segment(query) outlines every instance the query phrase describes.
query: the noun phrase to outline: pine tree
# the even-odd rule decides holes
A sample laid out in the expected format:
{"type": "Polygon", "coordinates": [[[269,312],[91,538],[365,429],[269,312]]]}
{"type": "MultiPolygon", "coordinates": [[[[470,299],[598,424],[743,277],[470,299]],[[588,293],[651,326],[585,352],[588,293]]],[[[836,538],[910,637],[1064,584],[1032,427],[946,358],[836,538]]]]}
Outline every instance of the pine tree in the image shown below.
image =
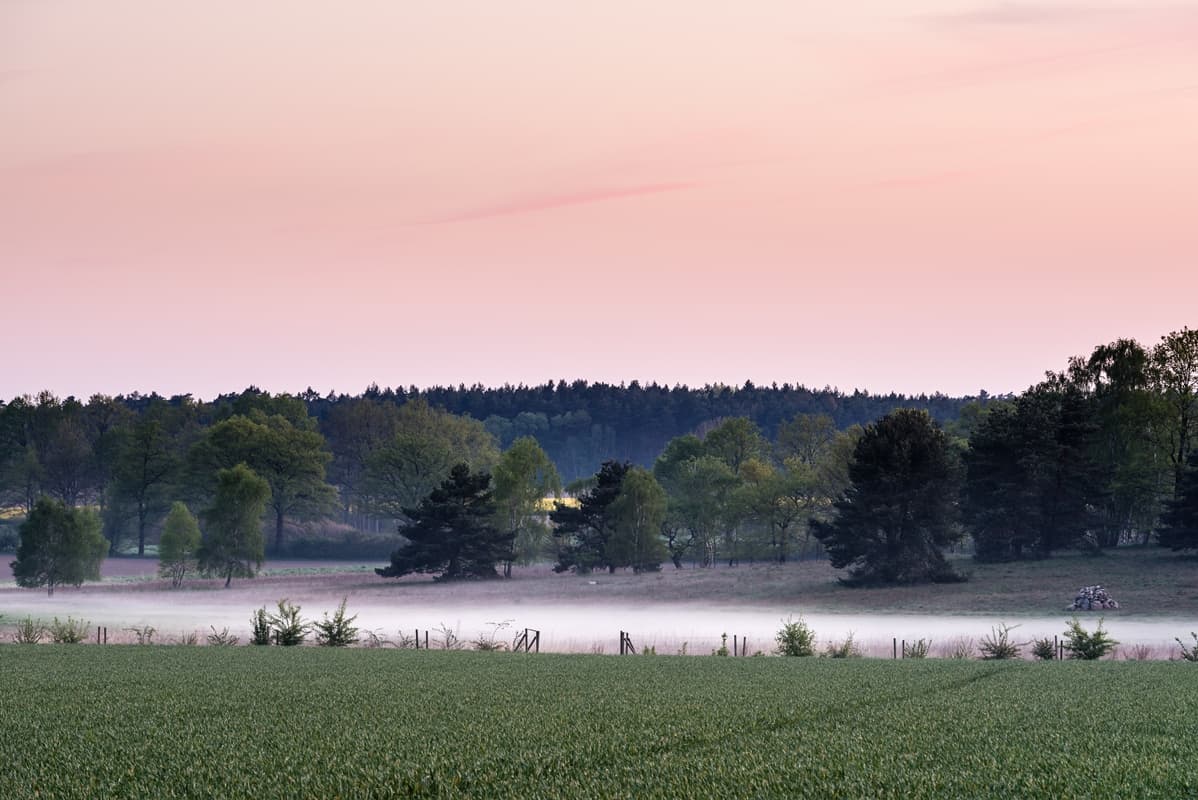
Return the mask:
{"type": "Polygon", "coordinates": [[[423,499],[418,507],[402,510],[411,523],[399,530],[409,543],[391,554],[391,565],[375,570],[382,577],[399,577],[413,572],[435,573],[438,580],[497,577],[496,565],[512,558],[513,532],[501,532],[493,524],[495,508],[490,488],[491,478],[487,472],[472,472],[464,462],[453,467],[448,478],[423,499]]]}
{"type": "Polygon", "coordinates": [[[559,541],[559,559],[553,570],[560,572],[573,570],[578,574],[586,574],[597,568],[606,567],[614,573],[615,564],[609,562],[606,552],[607,542],[612,532],[609,508],[619,496],[623,481],[631,466],[626,462],[607,461],[603,463],[590,489],[580,495],[576,506],[559,502],[549,516],[555,527],[553,534],[559,541]]]}
{"type": "Polygon", "coordinates": [[[842,498],[835,503],[836,516],[831,522],[812,521],[812,533],[826,545],[833,567],[850,569],[849,583],[908,583],[924,581],[959,580],[947,563],[941,549],[959,538],[954,516],[958,472],[946,437],[924,410],[898,409],[867,428],[856,447],[849,471],[851,485],[842,498]]]}

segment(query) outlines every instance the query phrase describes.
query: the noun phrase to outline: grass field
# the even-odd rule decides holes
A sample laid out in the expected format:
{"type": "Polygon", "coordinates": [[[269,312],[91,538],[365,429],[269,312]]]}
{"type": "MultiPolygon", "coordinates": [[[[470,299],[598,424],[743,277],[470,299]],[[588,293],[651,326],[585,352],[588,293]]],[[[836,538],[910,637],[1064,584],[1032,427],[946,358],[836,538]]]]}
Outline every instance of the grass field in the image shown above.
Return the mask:
{"type": "Polygon", "coordinates": [[[1179,798],[1198,794],[1198,666],[1181,663],[1043,663],[521,655],[466,652],[240,648],[29,646],[0,645],[0,761],[0,797],[619,797],[1144,797],[1179,798]]]}

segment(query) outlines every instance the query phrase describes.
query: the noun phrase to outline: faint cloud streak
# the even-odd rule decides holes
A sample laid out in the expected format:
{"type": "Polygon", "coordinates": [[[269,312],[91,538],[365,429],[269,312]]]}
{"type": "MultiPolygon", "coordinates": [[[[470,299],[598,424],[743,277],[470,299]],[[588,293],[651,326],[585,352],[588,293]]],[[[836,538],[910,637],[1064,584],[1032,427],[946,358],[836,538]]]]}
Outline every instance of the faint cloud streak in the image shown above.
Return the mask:
{"type": "Polygon", "coordinates": [[[420,226],[445,225],[541,212],[555,209],[672,192],[693,188],[696,184],[676,182],[652,184],[608,189],[600,189],[516,200],[510,202],[476,208],[413,223],[420,226]]]}

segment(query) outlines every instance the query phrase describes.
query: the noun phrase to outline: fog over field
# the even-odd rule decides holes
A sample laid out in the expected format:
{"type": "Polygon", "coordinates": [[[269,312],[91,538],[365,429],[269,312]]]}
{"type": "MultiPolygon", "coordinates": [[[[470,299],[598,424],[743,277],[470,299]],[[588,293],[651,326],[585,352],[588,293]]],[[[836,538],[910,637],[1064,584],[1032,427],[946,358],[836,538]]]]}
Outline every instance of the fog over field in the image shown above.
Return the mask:
{"type": "MultiPolygon", "coordinates": [[[[438,627],[449,626],[466,643],[492,630],[493,623],[509,622],[496,639],[509,642],[517,629],[540,629],[543,651],[618,653],[619,630],[628,631],[636,647],[655,646],[659,653],[677,653],[686,642],[688,654],[705,654],[719,645],[721,633],[747,638],[751,652],[770,649],[776,631],[784,619],[801,615],[817,633],[820,645],[852,634],[868,655],[889,655],[893,636],[907,641],[932,638],[934,655],[961,638],[979,639],[1001,622],[1017,625],[1012,637],[1019,642],[1063,633],[1069,613],[1012,614],[835,613],[807,611],[803,601],[747,601],[716,597],[679,600],[676,592],[661,602],[620,595],[621,587],[654,582],[663,585],[706,577],[692,570],[661,576],[557,576],[534,569],[518,580],[436,584],[419,577],[396,582],[378,579],[363,566],[338,565],[339,572],[312,574],[315,562],[272,562],[267,577],[235,581],[228,591],[207,580],[175,591],[145,575],[153,572],[154,562],[116,559],[105,563],[106,583],[59,589],[52,598],[43,591],[18,590],[11,582],[0,583],[0,613],[7,617],[81,617],[110,629],[110,638],[125,639],[124,627],[152,625],[161,641],[214,626],[248,638],[250,611],[264,605],[270,609],[283,596],[301,606],[308,620],[334,610],[343,596],[363,631],[372,631],[395,640],[398,632],[430,631],[430,643],[439,642],[438,627]]],[[[1106,614],[1106,627],[1123,645],[1150,644],[1164,657],[1174,638],[1198,627],[1193,617],[1124,618],[1118,610],[1106,614]]],[[[745,567],[726,571],[747,577],[765,575],[764,567],[745,567]]],[[[1091,628],[1100,614],[1082,614],[1083,623],[1091,628]]]]}

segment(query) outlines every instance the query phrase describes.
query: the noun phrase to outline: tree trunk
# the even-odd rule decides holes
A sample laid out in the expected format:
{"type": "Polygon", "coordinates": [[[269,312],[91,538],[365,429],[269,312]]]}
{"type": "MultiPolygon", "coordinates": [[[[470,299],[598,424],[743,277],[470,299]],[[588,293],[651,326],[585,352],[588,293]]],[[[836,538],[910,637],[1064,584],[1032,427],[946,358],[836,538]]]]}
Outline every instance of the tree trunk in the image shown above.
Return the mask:
{"type": "Polygon", "coordinates": [[[283,510],[277,510],[276,515],[274,550],[276,555],[282,552],[283,535],[285,516],[283,510]]]}
{"type": "Polygon", "coordinates": [[[147,510],[143,507],[139,506],[138,513],[138,556],[142,558],[145,554],[145,544],[147,521],[147,510]]]}
{"type": "Polygon", "coordinates": [[[233,568],[230,564],[227,569],[226,577],[226,581],[224,585],[225,588],[229,588],[231,584],[231,579],[233,575],[233,568]]]}

